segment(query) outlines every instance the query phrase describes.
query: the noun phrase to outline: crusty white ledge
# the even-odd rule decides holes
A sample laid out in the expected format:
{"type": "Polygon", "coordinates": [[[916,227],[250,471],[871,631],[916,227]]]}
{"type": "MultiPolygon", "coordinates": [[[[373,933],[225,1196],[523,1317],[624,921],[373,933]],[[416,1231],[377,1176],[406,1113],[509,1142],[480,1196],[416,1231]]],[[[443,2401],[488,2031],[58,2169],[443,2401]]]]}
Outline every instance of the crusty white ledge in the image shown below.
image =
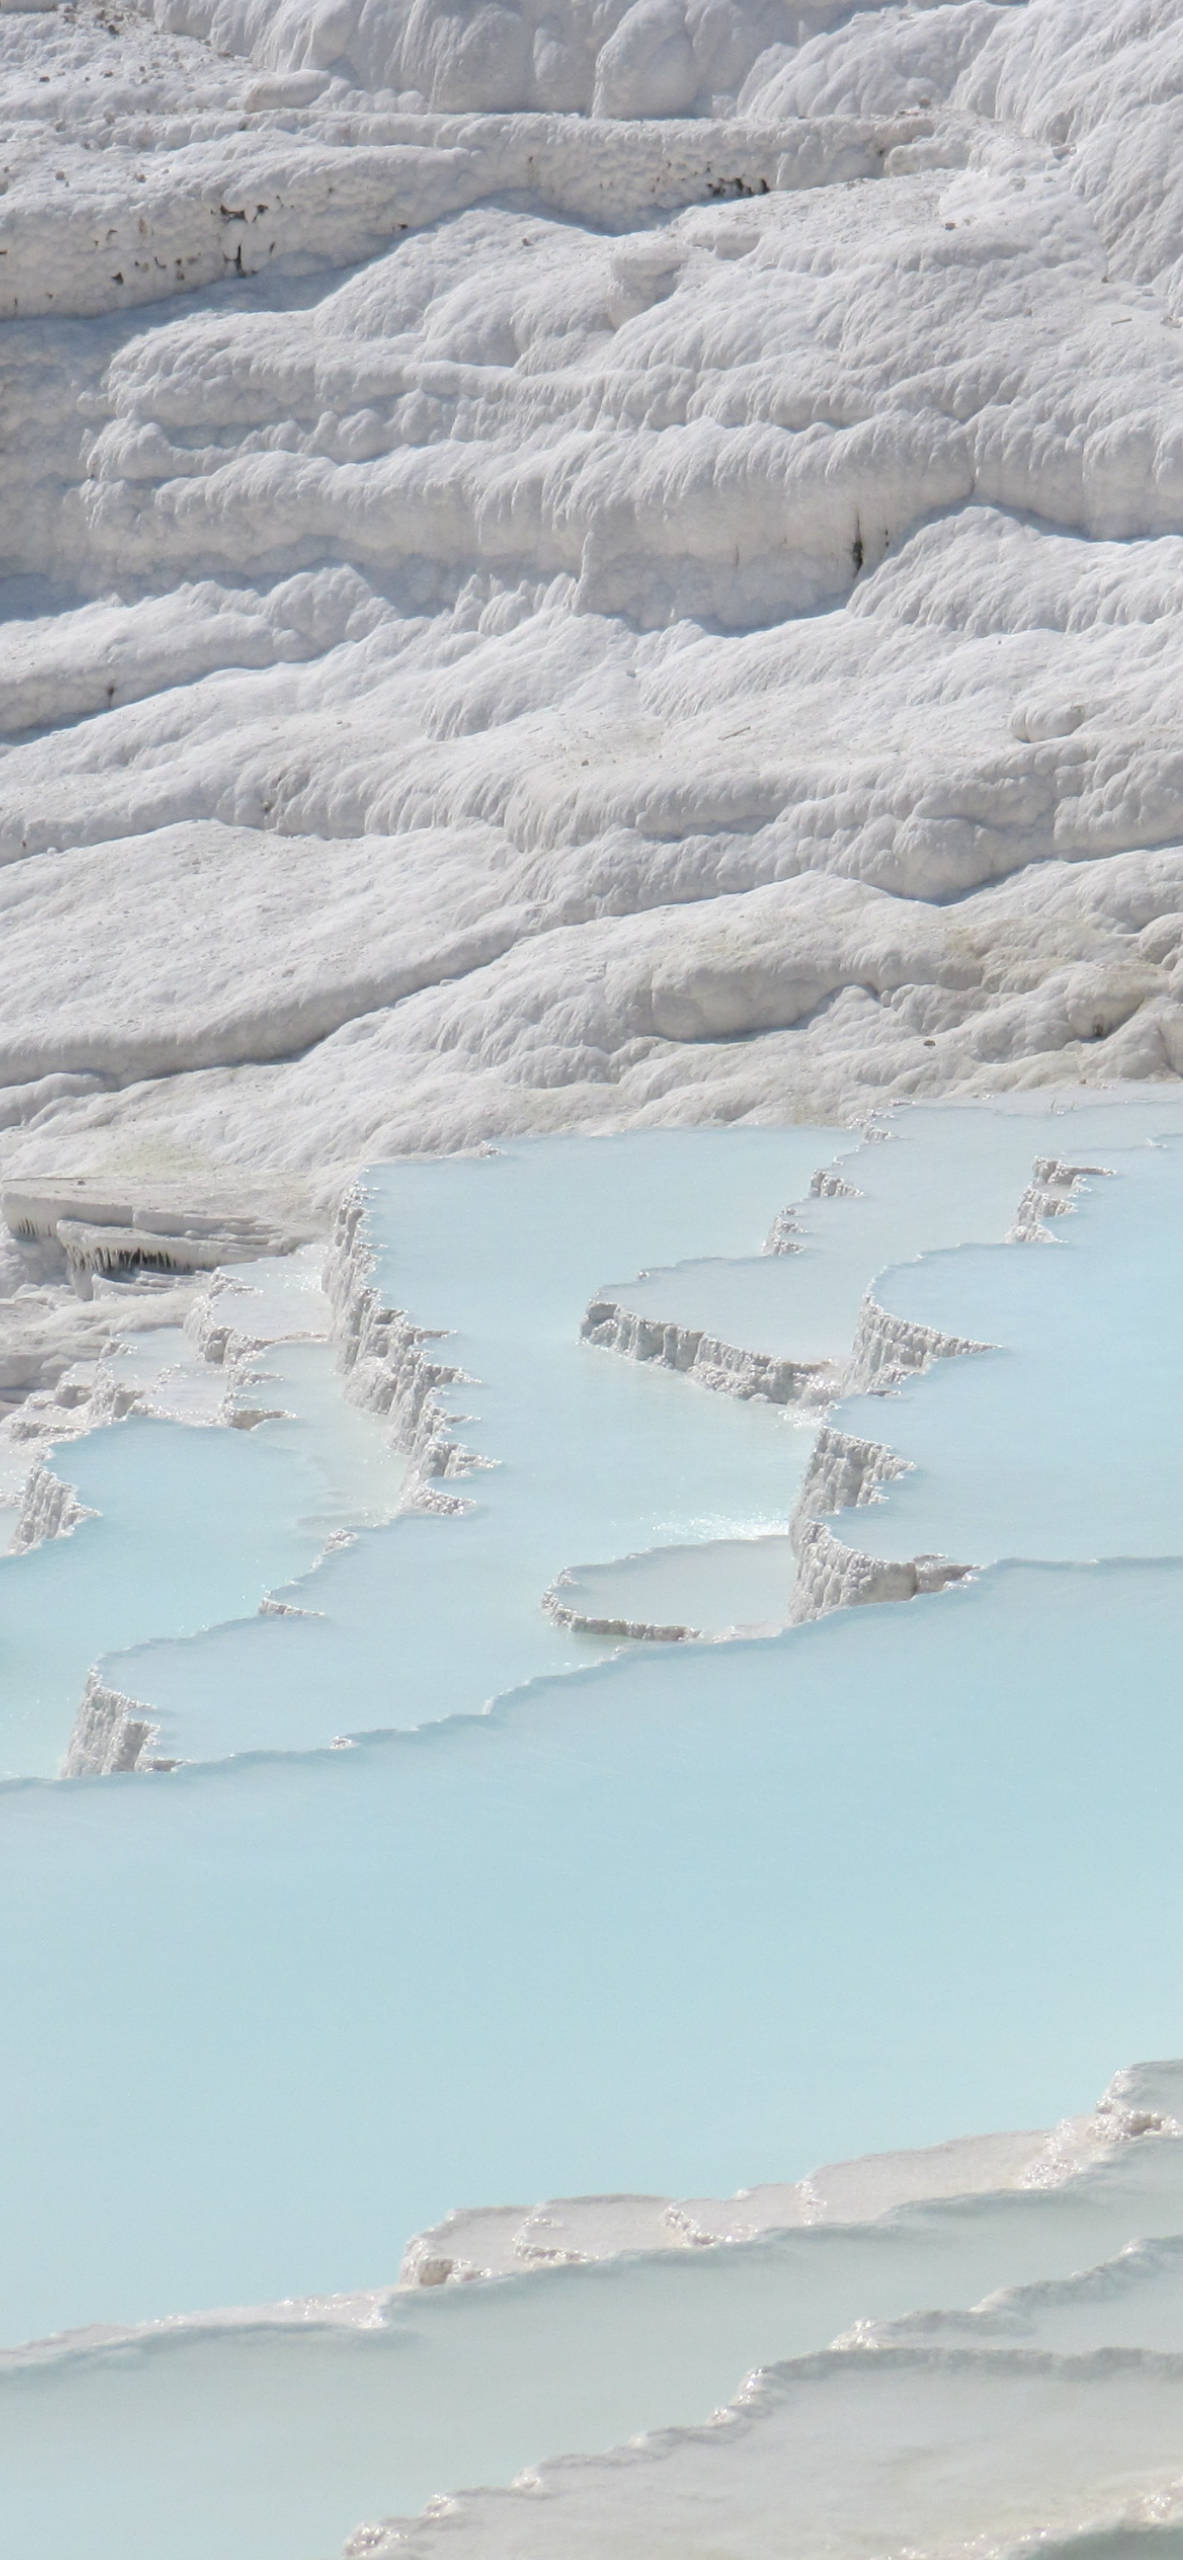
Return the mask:
{"type": "MultiPolygon", "coordinates": [[[[1133,2448],[1123,2430],[1121,2451],[1133,2461],[1115,2470],[1101,2457],[1101,2486],[1122,2496],[1159,2486],[1158,2457],[1168,2447],[1177,2490],[1177,2396],[1183,2358],[1113,2344],[1071,2356],[1016,2341],[1005,2310],[1029,2297],[1037,2309],[1046,2286],[988,2299],[980,2337],[971,2337],[975,2314],[907,2315],[896,2323],[857,2322],[832,2344],[747,2377],[733,2400],[705,2425],[667,2427],[600,2454],[558,2456],[503,2487],[434,2498],[421,2517],[391,2517],[360,2526],[345,2545],[346,2560],[395,2560],[396,2554],[456,2547],[509,2556],[708,2550],[722,2529],[726,2549],[776,2560],[798,2543],[783,2539],[785,2513],[793,2501],[810,2551],[865,2551],[866,2522],[883,2490],[898,2477],[909,2518],[914,2508],[909,2452],[917,2422],[912,2374],[925,2390],[926,2438],[931,2438],[941,2393],[951,2393],[949,2443],[963,2447],[965,2396],[979,2409],[981,2389],[1013,2369],[1021,2383],[1017,2422],[1027,2433],[1022,2503],[1037,2506],[1048,2449],[1059,2452],[1064,2487],[1076,2492],[1077,2437],[1064,2442],[1054,2422],[1054,2395],[1060,2376],[1080,2393],[1086,2429],[1096,2384],[1131,2396],[1143,2414],[1150,2394],[1149,2440],[1133,2448]],[[830,2483],[848,2462],[855,2477],[849,2536],[834,2545],[816,2529],[830,2483]],[[1038,2395],[1047,2376],[1053,2387],[1053,2432],[1041,2435],[1041,2401],[1026,2409],[1028,2387],[1038,2395]],[[787,2393],[797,2401],[796,2427],[777,2431],[787,2393]],[[873,2421],[884,2377],[888,2412],[886,2437],[873,2421]],[[817,2382],[839,2386],[819,2409],[817,2382]],[[892,2389],[896,2367],[906,2378],[902,2395],[892,2389]]],[[[1179,2066],[1151,2066],[1118,2075],[1091,2117],[1067,2120],[1047,2136],[1014,2135],[855,2163],[782,2192],[780,2227],[870,2221],[900,2205],[1057,2187],[1131,2143],[1179,2140],[1183,2129],[1167,2104],[1179,2066]]],[[[568,2263],[575,2209],[543,2207],[520,2224],[517,2267],[568,2263]]],[[[1002,2458],[989,2423],[968,2445],[988,2479],[1002,2458]]],[[[900,2533],[890,2547],[948,2553],[949,2536],[900,2533]]],[[[620,2199],[623,2231],[632,2235],[645,2199],[620,2199]]],[[[587,2212],[602,2219],[613,2200],[587,2199],[587,2212]]],[[[426,2260],[428,2282],[454,2281],[426,2260]]],[[[1001,2552],[1022,2538],[1015,2534],[989,2543],[1001,2552]]],[[[1087,2274],[1057,2287],[1097,2286],[1087,2274]]],[[[454,2238],[459,2216],[439,2228],[454,2238]]]]}
{"type": "Polygon", "coordinates": [[[973,1568],[934,1554],[922,1554],[906,1559],[883,1559],[851,1547],[836,1537],[823,1520],[804,1525],[798,1547],[798,1570],[791,1611],[791,1623],[797,1626],[841,1608],[915,1598],[966,1578],[973,1568]]]}
{"type": "Polygon", "coordinates": [[[851,1435],[825,1422],[818,1431],[789,1530],[796,1545],[805,1526],[827,1515],[878,1500],[880,1485],[911,1471],[910,1463],[884,1443],[851,1435]]]}
{"type": "Polygon", "coordinates": [[[81,1298],[90,1297],[96,1275],[156,1274],[170,1278],[211,1271],[220,1265],[288,1252],[315,1234],[318,1222],[289,1202],[286,1215],[268,1217],[222,1197],[197,1200],[168,1184],[146,1195],[113,1193],[81,1181],[6,1186],[0,1204],[6,1226],[19,1243],[37,1248],[53,1270],[55,1261],[81,1298]]]}
{"type": "Polygon", "coordinates": [[[0,2349],[0,2372],[109,2351],[175,2334],[212,2335],[249,2328],[375,2329],[384,2325],[400,2292],[606,2261],[619,2255],[740,2244],[783,2230],[870,2224],[902,2206],[1022,2190],[1059,2188],[1143,2137],[1183,2137],[1183,2127],[1165,2105],[1156,2078],[1181,2066],[1161,2063],[1119,2070],[1092,2111],[1046,2128],[992,2133],[830,2164],[793,2183],[762,2185],[725,2199],[603,2195],[453,2212],[409,2243],[397,2282],[345,2292],[170,2315],[136,2326],[98,2325],[0,2349]]]}
{"type": "Polygon", "coordinates": [[[573,1587],[574,1578],[564,1573],[543,1593],[542,1607],[556,1625],[577,1633],[621,1641],[644,1641],[666,1643],[708,1640],[704,1631],[679,1621],[661,1622],[597,1614],[577,1607],[566,1595],[573,1587]]]}
{"type": "Polygon", "coordinates": [[[924,1371],[939,1359],[984,1352],[996,1347],[967,1337],[952,1336],[922,1323],[887,1312],[869,1289],[862,1302],[842,1391],[849,1394],[886,1391],[906,1377],[924,1371]]]}
{"type": "MultiPolygon", "coordinates": [[[[645,2560],[711,2560],[724,2553],[748,2560],[861,2560],[869,2548],[937,2560],[971,2547],[994,2560],[1073,2560],[1073,2554],[1154,2551],[1153,2527],[1183,2521],[1177,2447],[1183,2355],[1138,2347],[1108,2346],[1080,2353],[969,2346],[917,2346],[894,2341],[837,2345],[750,2373],[730,2403],[699,2425],[658,2429],[602,2454],[548,2458],[504,2488],[474,2489],[435,2499],[421,2515],[360,2527],[344,2545],[344,2560],[426,2560],[442,2550],[464,2560],[645,2560]],[[968,2515],[980,2529],[966,2545],[968,2515]],[[1066,2444],[1065,2407],[1074,2427],[1066,2444]]],[[[1162,2549],[1179,2550],[1174,2532],[1162,2549]]]]}
{"type": "MultiPolygon", "coordinates": [[[[440,1388],[464,1381],[464,1371],[439,1359],[433,1347],[442,1337],[414,1324],[404,1312],[387,1305],[374,1284],[375,1259],[367,1237],[365,1189],[355,1183],[340,1203],[321,1281],[330,1307],[330,1330],[348,1397],[362,1408],[388,1419],[392,1441],[411,1460],[402,1506],[446,1510],[460,1509],[463,1497],[444,1490],[444,1479],[465,1474],[481,1462],[457,1440],[454,1421],[441,1402],[440,1388]]],[[[153,1755],[157,1732],[149,1705],[111,1686],[94,1671],[80,1704],[60,1772],[64,1779],[172,1769],[176,1762],[153,1755]]],[[[255,1346],[226,1318],[222,1293],[215,1287],[197,1300],[186,1326],[195,1347],[215,1365],[231,1364],[255,1346]]],[[[35,1516],[54,1517],[54,1479],[42,1469],[35,1516]]],[[[263,1602],[264,1612],[291,1614],[287,1603],[263,1602]]]]}
{"type": "Polygon", "coordinates": [[[578,1633],[614,1641],[720,1643],[739,1637],[780,1632],[787,1623],[792,1572],[792,1540],[782,1531],[769,1538],[725,1538],[646,1550],[614,1559],[577,1564],[563,1569],[543,1594],[542,1606],[554,1623],[578,1633]],[[775,1546],[778,1578],[753,1606],[753,1594],[736,1593],[729,1571],[746,1549],[768,1545],[775,1546]],[[682,1606],[698,1610],[700,1616],[673,1617],[668,1594],[664,1618],[656,1594],[646,1592],[646,1569],[677,1558],[693,1572],[682,1606]],[[711,1569],[720,1557],[726,1558],[728,1569],[723,1592],[711,1600],[711,1569]]]}
{"type": "MultiPolygon", "coordinates": [[[[841,1540],[829,1525],[829,1517],[879,1499],[881,1485],[909,1470],[909,1463],[883,1443],[857,1438],[824,1424],[819,1433],[791,1524],[798,1572],[791,1617],[798,1625],[841,1607],[916,1597],[965,1578],[974,1568],[928,1552],[904,1559],[877,1558],[841,1540]]],[[[943,1332],[910,1319],[887,1313],[870,1290],[864,1297],[844,1387],[845,1393],[886,1393],[906,1377],[925,1371],[939,1359],[984,1352],[993,1346],[943,1332]]],[[[1071,1213],[1079,1186],[1090,1176],[1104,1177],[1106,1168],[1038,1158],[1006,1242],[1023,1244],[1050,1240],[1047,1220],[1071,1213]]]]}
{"type": "Polygon", "coordinates": [[[1092,1165],[1074,1165],[1053,1157],[1035,1159],[1031,1180],[1020,1200],[1015,1221],[1007,1237],[1006,1242],[1044,1242],[1053,1240],[1048,1222],[1073,1211],[1077,1189],[1089,1177],[1108,1178],[1111,1169],[1092,1165]]]}
{"type": "Polygon", "coordinates": [[[63,1779],[130,1773],[149,1764],[149,1751],[156,1732],[146,1709],[123,1693],[103,1682],[96,1670],[91,1672],[60,1771],[63,1779]]]}
{"type": "Polygon", "coordinates": [[[564,2265],[596,2263],[630,2252],[661,2252],[744,2242],[777,2231],[827,2224],[863,2224],[911,2203],[1059,2185],[1109,2157],[1131,2140],[1147,2134],[1179,2135],[1183,2128],[1141,2085],[1144,2070],[1137,2067],[1117,2073],[1092,2111],[1046,2129],[998,2132],[829,2164],[796,2182],[764,2184],[726,2198],[627,2195],[568,2198],[533,2205],[457,2209],[409,2242],[400,2270],[400,2285],[433,2287],[564,2265]]]}
{"type": "Polygon", "coordinates": [[[802,1624],[838,1608],[914,1597],[962,1578],[971,1569],[939,1556],[923,1555],[901,1560],[886,1560],[864,1553],[835,1535],[828,1517],[878,1500],[881,1485],[910,1471],[910,1465],[884,1444],[858,1438],[824,1424],[819,1433],[790,1528],[798,1568],[789,1622],[802,1624]]]}
{"type": "MultiPolygon", "coordinates": [[[[933,1553],[895,1560],[872,1556],[839,1539],[827,1517],[879,1499],[882,1484],[909,1471],[909,1464],[884,1444],[858,1438],[823,1425],[793,1518],[792,1532],[798,1567],[790,1623],[803,1624],[838,1608],[913,1598],[964,1578],[973,1568],[933,1553]]],[[[884,1392],[907,1375],[924,1371],[938,1359],[963,1355],[992,1347],[886,1313],[869,1291],[863,1301],[846,1383],[847,1392],[884,1392]]]]}
{"type": "Polygon", "coordinates": [[[411,1471],[403,1500],[421,1507],[456,1509],[461,1498],[442,1493],[442,1480],[472,1471],[480,1462],[457,1438],[454,1417],[449,1414],[439,1393],[443,1387],[466,1382],[464,1369],[440,1359],[433,1347],[446,1337],[414,1323],[404,1311],[388,1305],[374,1284],[376,1262],[367,1234],[367,1202],[363,1186],[353,1185],[340,1203],[324,1273],[324,1286],[332,1308],[333,1338],[348,1397],[362,1408],[389,1418],[392,1441],[409,1458],[411,1471]]]}
{"type": "Polygon", "coordinates": [[[837,1383],[831,1364],[817,1361],[798,1361],[734,1347],[701,1330],[644,1317],[602,1296],[591,1301],[581,1324],[581,1339],[641,1362],[651,1362],[692,1377],[696,1383],[745,1399],[761,1398],[776,1404],[818,1400],[835,1392],[837,1383]]]}
{"type": "Polygon", "coordinates": [[[18,1520],[11,1541],[12,1552],[24,1552],[46,1540],[66,1535],[83,1520],[95,1516],[81,1501],[74,1487],[54,1473],[44,1460],[37,1460],[26,1483],[18,1520]]]}

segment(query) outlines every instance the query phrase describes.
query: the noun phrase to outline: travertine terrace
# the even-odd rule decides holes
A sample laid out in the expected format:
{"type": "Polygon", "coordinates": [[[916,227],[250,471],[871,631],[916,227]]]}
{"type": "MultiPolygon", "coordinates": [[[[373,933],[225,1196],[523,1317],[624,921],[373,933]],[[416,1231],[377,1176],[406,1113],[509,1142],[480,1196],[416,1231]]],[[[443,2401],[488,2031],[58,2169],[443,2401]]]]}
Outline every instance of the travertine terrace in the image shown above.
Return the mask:
{"type": "Polygon", "coordinates": [[[0,0],[0,2041],[12,2087],[0,2135],[0,2473],[20,2560],[429,2560],[801,2560],[1179,2557],[1183,2086],[1178,2009],[1178,1317],[1183,1161],[1183,0],[0,0]]]}

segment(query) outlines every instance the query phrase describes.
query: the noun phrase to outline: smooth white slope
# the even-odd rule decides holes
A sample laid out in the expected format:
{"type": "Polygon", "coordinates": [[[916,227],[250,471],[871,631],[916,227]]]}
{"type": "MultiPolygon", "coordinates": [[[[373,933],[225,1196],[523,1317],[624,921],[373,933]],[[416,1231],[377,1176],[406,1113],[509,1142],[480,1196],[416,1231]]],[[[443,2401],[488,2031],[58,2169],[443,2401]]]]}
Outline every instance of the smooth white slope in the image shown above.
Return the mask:
{"type": "Polygon", "coordinates": [[[966,0],[931,8],[682,10],[679,0],[530,12],[161,0],[157,24],[83,0],[57,13],[5,14],[1,289],[21,312],[4,356],[13,463],[0,499],[10,619],[0,625],[2,895],[3,1164],[22,1170],[155,1166],[192,1180],[265,1163],[327,1174],[366,1153],[466,1143],[504,1130],[860,1109],[872,1095],[1175,1073],[1183,1056],[1174,973],[1183,911],[1180,199],[1174,173],[1183,34],[1170,7],[966,0]]]}
{"type": "Polygon", "coordinates": [[[1091,2529],[1178,2519],[1183,2503],[1178,2446],[1178,2408],[1183,2356],[1112,2347],[1076,2356],[990,2349],[930,2351],[893,2345],[824,2354],[756,2376],[739,2400],[706,2429],[669,2432],[595,2461],[550,2462],[509,2492],[485,2491],[442,2501],[417,2524],[362,2530],[345,2545],[349,2560],[454,2552],[465,2560],[751,2560],[861,2560],[870,2549],[887,2560],[958,2560],[968,2547],[991,2558],[1021,2543],[1091,2529]]]}

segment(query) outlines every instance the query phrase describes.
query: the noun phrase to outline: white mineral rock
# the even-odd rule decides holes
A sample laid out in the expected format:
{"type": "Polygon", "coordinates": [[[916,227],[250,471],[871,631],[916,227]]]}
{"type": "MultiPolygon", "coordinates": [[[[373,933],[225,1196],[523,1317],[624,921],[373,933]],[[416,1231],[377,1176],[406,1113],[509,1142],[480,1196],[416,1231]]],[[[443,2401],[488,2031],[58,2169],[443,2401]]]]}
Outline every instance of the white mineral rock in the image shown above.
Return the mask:
{"type": "Polygon", "coordinates": [[[1173,143],[1183,32],[1170,0],[862,7],[507,0],[459,13],[401,0],[160,0],[143,16],[81,0],[52,13],[4,12],[0,296],[7,296],[3,714],[0,1173],[307,1171],[327,1205],[366,1155],[467,1144],[508,1129],[857,1111],[886,1095],[1178,1073],[1183,920],[1182,585],[1183,192],[1173,143]]]}

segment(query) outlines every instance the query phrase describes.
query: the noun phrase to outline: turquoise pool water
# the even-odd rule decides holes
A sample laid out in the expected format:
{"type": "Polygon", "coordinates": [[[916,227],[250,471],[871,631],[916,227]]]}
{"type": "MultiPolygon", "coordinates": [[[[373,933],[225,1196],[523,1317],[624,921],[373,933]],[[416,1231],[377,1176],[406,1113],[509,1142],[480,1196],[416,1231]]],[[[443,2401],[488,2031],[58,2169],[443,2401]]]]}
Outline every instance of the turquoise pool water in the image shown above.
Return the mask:
{"type": "Polygon", "coordinates": [[[7,1775],[56,1773],[90,1669],[101,1655],[162,1623],[195,1633],[212,1620],[258,1605],[273,1585],[314,1562],[325,1541],[314,1517],[323,1492],[294,1434],[270,1425],[267,1434],[209,1430],[134,1415],[68,1446],[57,1466],[94,1514],[64,1539],[53,1539],[22,1555],[0,1557],[0,1763],[7,1775]]]}
{"type": "MultiPolygon", "coordinates": [[[[722,1250],[756,1249],[778,1205],[803,1188],[836,1139],[824,1130],[638,1134],[608,1141],[538,1141],[488,1156],[380,1168],[367,1178],[368,1229],[383,1295],[420,1324],[442,1332],[441,1357],[472,1381],[445,1392],[460,1441],[488,1464],[454,1485],[469,1507],[457,1518],[410,1513],[328,1558],[310,1582],[284,1595],[315,1617],[265,1617],[105,1664],[106,1678],[150,1706],[164,1752],[206,1759],[249,1748],[294,1749],[483,1708],[496,1696],[537,1675],[576,1669],[612,1645],[556,1627],[541,1606],[546,1589],[572,1561],[610,1561],[644,1547],[786,1532],[811,1444],[783,1411],[691,1389],[677,1377],[616,1360],[579,1340],[579,1324],[604,1258],[632,1249],[664,1257],[704,1233],[722,1250]]],[[[747,1548],[736,1553],[736,1608],[746,1604],[747,1548]]]]}
{"type": "MultiPolygon", "coordinates": [[[[85,2551],[88,2560],[222,2560],[336,2560],[347,2533],[367,2516],[415,2511],[444,2485],[506,2480],[554,2448],[595,2450],[647,2427],[704,2418],[730,2398],[752,2365],[816,2351],[860,2319],[891,2320],[936,2305],[953,2314],[1001,2287],[1037,2286],[1037,2300],[1002,2319],[999,2339],[1079,2351],[1100,2342],[1183,2350],[1183,2141],[1143,2143],[1068,2187],[902,2209],[877,2227],[816,2228],[734,2248],[646,2258],[398,2299],[381,2327],[340,2335],[321,2328],[171,2335],[0,2376],[0,2455],[7,2525],[17,2550],[85,2551]],[[1062,2280],[1163,2234],[1171,2244],[1142,2268],[1075,2294],[1062,2280]]],[[[951,2343],[969,2343],[974,2325],[960,2322],[951,2343]]]]}
{"type": "MultiPolygon", "coordinates": [[[[843,2157],[1082,2110],[1121,2060],[1179,2047],[1183,1952],[1176,1846],[1183,1752],[1172,1674],[1183,1632],[1183,1551],[1175,1492],[1173,1281],[1183,1229],[1183,1151],[1154,1099],[1055,1127],[1055,1153],[1113,1162],[1046,1246],[1002,1244],[1049,1115],[918,1114],[843,1159],[876,1214],[843,1196],[809,1200],[810,1249],[775,1268],[825,1264],[847,1344],[867,1285],[891,1311],[1000,1345],[838,1413],[920,1461],[857,1532],[967,1554],[990,1569],[931,1599],[850,1612],[754,1642],[612,1649],[553,1626],[540,1603],[563,1567],[581,1566],[590,1589],[725,1596],[766,1592],[811,1442],[794,1417],[579,1342],[580,1316],[613,1268],[676,1267],[688,1242],[761,1271],[760,1238],[837,1144],[831,1132],[738,1131],[523,1146],[500,1157],[382,1169],[368,1180],[381,1293],[442,1334],[470,1381],[448,1392],[457,1436],[491,1464],[458,1481],[469,1510],[369,1526],[294,1583],[332,1526],[374,1517],[382,1472],[317,1343],[268,1343],[258,1358],[257,1403],[283,1413],[247,1432],[134,1419],[70,1445],[62,1468],[102,1517],[0,1569],[0,1635],[16,1668],[9,1698],[45,1693],[28,1762],[96,1654],[190,1761],[171,1775],[0,1787],[0,2005],[6,2069],[0,2340],[392,2282],[407,2238],[455,2204],[613,2191],[716,2194],[843,2157]],[[950,1247],[970,1195],[982,1147],[981,1242],[950,1247]],[[305,1615],[240,1617],[278,1580],[305,1615]],[[202,1629],[129,1649],[124,1630],[202,1629]]],[[[64,2548],[89,2529],[96,2560],[139,2560],[171,2499],[185,2510],[174,2559],[325,2560],[359,2516],[648,2424],[700,2416],[758,2357],[796,2353],[848,2319],[967,2300],[1027,2269],[1022,2220],[881,2261],[864,2233],[832,2294],[785,2243],[400,2305],[388,2334],[173,2340],[0,2381],[20,2507],[53,2494],[64,2548]],[[142,2430],[134,2522],[115,2450],[142,2430]],[[201,2424],[225,2449],[219,2477],[202,2478],[201,2424]]],[[[1135,2236],[1128,2197],[1089,2228],[1098,2247],[1135,2236]]]]}
{"type": "Polygon", "coordinates": [[[0,1985],[11,2086],[3,2165],[12,2229],[4,2270],[3,2334],[14,2339],[88,2321],[381,2282],[393,2274],[406,2237],[457,2202],[620,2190],[716,2193],[836,2157],[1083,2107],[1122,2055],[1168,2049],[1177,2035],[1181,1953],[1175,1840],[1183,1748],[1168,1665],[1183,1635],[1183,1567],[1007,1567],[923,1603],[852,1612],[759,1644],[649,1652],[533,1688],[496,1712],[339,1753],[7,1793],[1,1805],[0,1985]]]}
{"type": "Polygon", "coordinates": [[[700,1636],[776,1632],[788,1622],[796,1569],[791,1539],[785,1532],[661,1547],[602,1564],[579,1567],[563,1575],[552,1587],[554,1605],[579,1617],[645,1628],[679,1627],[700,1636]]]}
{"type": "Polygon", "coordinates": [[[833,1411],[834,1422],[857,1435],[886,1440],[915,1470],[884,1485],[879,1502],[838,1519],[838,1532],[878,1556],[936,1550],[971,1563],[1012,1556],[1086,1560],[1123,1555],[1175,1555],[1183,1551],[1183,1503],[1177,1458],[1183,1367],[1178,1284],[1183,1141],[1173,1136],[1151,1147],[1106,1151],[1110,1174],[1093,1176],[1076,1192],[1071,1213],[1055,1219],[1051,1242],[1023,1247],[961,1247],[881,1275],[874,1294],[889,1312],[996,1347],[968,1358],[944,1359],[890,1395],[846,1399],[833,1411]]]}
{"type": "MultiPolygon", "coordinates": [[[[223,1373],[194,1358],[181,1336],[165,1333],[130,1342],[115,1364],[121,1386],[146,1389],[177,1419],[135,1414],[63,1445],[49,1461],[89,1512],[66,1538],[53,1538],[22,1554],[0,1556],[0,1776],[55,1775],[61,1763],[88,1674],[104,1654],[162,1630],[192,1635],[259,1605],[277,1587],[315,1564],[329,1539],[360,1519],[383,1518],[397,1506],[404,1471],[373,1416],[355,1411],[343,1399],[329,1344],[315,1339],[268,1342],[237,1382],[237,1403],[268,1416],[250,1429],[217,1427],[215,1416],[227,1389],[223,1373]]],[[[251,1306],[258,1293],[239,1283],[235,1302],[251,1306]]],[[[280,1297],[281,1279],[269,1275],[272,1298],[280,1297]]]]}
{"type": "Polygon", "coordinates": [[[1036,1158],[1094,1159],[1102,1151],[1183,1127],[1183,1105],[1170,1089],[1123,1103],[1083,1101],[1073,1109],[1049,1109],[1038,1096],[1003,1109],[984,1106],[926,1106],[884,1117],[868,1142],[840,1141],[826,1169],[846,1190],[795,1202],[789,1238],[795,1249],[774,1255],[717,1254],[650,1269],[631,1279],[622,1256],[615,1279],[601,1273],[604,1295],[631,1313],[700,1330],[733,1345],[801,1361],[842,1360],[849,1346],[863,1295],[873,1276],[901,1260],[973,1244],[1003,1243],[1036,1158]]]}
{"type": "MultiPolygon", "coordinates": [[[[1092,1106],[1073,1113],[927,1110],[901,1116],[896,1133],[863,1142],[825,1130],[638,1133],[606,1141],[539,1140],[481,1157],[377,1168],[367,1179],[368,1233],[384,1298],[442,1336],[441,1356],[467,1376],[443,1396],[461,1442],[489,1465],[458,1483],[468,1507],[458,1519],[412,1513],[363,1535],[282,1596],[303,1615],[211,1625],[197,1642],[163,1640],[104,1661],[104,1677],[150,1710],[162,1753],[196,1760],[252,1749],[297,1749],[477,1709],[529,1678],[573,1670],[613,1649],[616,1640],[556,1626],[540,1604],[565,1569],[590,1567],[605,1590],[638,1553],[711,1547],[703,1631],[767,1621],[769,1596],[788,1617],[793,1575],[753,1542],[786,1532],[808,1461],[812,1417],[708,1392],[659,1367],[618,1359],[578,1339],[584,1309],[631,1250],[653,1275],[604,1294],[716,1328],[738,1346],[829,1358],[849,1348],[865,1288],[887,1254],[919,1256],[963,1231],[1005,1237],[1036,1153],[1056,1146],[1076,1153],[1172,1120],[1170,1095],[1150,1105],[1092,1106]],[[795,1201],[801,1251],[763,1256],[758,1249],[780,1209],[795,1201]],[[833,1156],[854,1196],[810,1197],[811,1173],[833,1156]],[[716,1249],[709,1264],[671,1261],[693,1237],[716,1249]]],[[[639,1570],[681,1600],[695,1570],[669,1551],[639,1570]]]]}

